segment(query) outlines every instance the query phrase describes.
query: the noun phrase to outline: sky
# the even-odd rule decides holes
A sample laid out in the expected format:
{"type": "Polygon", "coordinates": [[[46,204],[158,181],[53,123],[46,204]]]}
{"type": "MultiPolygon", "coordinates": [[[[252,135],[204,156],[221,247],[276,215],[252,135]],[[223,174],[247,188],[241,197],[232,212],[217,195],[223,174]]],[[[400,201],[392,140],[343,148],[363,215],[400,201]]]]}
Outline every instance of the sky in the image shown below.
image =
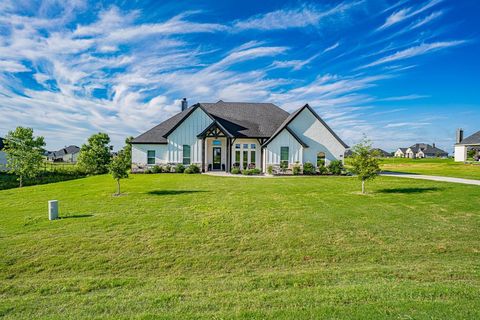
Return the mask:
{"type": "Polygon", "coordinates": [[[433,143],[452,153],[456,128],[463,127],[466,136],[480,130],[480,24],[478,20],[480,2],[473,0],[429,0],[262,1],[69,1],[1,0],[0,5],[0,137],[18,126],[32,127],[36,135],[44,135],[49,151],[73,144],[81,146],[92,133],[108,132],[116,149],[122,147],[126,136],[136,136],[180,111],[180,99],[186,97],[190,105],[198,102],[235,101],[272,102],[290,112],[308,102],[348,145],[354,145],[365,135],[378,147],[391,151],[420,142],[433,143]]]}

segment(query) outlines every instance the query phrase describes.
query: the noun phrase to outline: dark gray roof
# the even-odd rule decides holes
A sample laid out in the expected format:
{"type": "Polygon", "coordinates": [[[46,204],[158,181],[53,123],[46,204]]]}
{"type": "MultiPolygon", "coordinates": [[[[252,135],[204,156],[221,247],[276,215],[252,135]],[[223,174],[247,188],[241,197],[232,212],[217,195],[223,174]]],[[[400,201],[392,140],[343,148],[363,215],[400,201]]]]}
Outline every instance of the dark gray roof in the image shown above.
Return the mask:
{"type": "Polygon", "coordinates": [[[382,149],[378,148],[373,148],[372,151],[374,151],[378,152],[378,154],[382,157],[387,157],[391,156],[391,153],[388,152],[382,149]]]}
{"type": "Polygon", "coordinates": [[[3,150],[4,146],[4,139],[0,137],[0,150],[3,150]]]}
{"type": "Polygon", "coordinates": [[[57,151],[47,151],[45,154],[48,158],[55,159],[62,157],[67,154],[74,154],[79,152],[80,150],[79,146],[71,145],[70,146],[63,148],[57,151]]]}
{"type": "Polygon", "coordinates": [[[426,155],[448,155],[448,153],[447,152],[436,147],[425,143],[418,143],[416,144],[411,146],[410,149],[415,153],[419,153],[417,152],[421,151],[426,155]]]}
{"type": "Polygon", "coordinates": [[[469,145],[469,144],[473,145],[480,144],[480,131],[477,132],[462,140],[458,145],[469,145]]]}
{"type": "Polygon", "coordinates": [[[167,144],[167,140],[166,136],[172,131],[197,108],[201,108],[224,128],[234,137],[269,138],[288,116],[288,112],[273,104],[269,103],[224,102],[220,100],[216,103],[199,103],[184,110],[144,133],[134,139],[133,143],[167,144]]]}
{"type": "Polygon", "coordinates": [[[400,150],[404,153],[406,152],[408,148],[397,148],[400,150]]]}

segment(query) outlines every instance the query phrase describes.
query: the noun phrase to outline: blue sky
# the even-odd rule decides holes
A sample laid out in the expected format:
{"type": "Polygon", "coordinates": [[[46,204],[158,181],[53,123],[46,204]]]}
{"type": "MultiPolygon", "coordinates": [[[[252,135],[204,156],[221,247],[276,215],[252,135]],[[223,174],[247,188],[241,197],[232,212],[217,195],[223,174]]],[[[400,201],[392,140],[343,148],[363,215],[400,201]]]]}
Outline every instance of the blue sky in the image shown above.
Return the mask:
{"type": "Polygon", "coordinates": [[[177,1],[42,1],[2,0],[0,7],[0,137],[19,125],[33,127],[36,133],[45,136],[49,150],[72,144],[81,145],[90,134],[101,131],[109,133],[116,147],[122,146],[125,136],[139,134],[179,111],[179,100],[186,96],[190,102],[241,101],[273,102],[290,112],[308,102],[348,144],[354,144],[365,134],[379,147],[391,150],[418,142],[433,142],[451,152],[457,127],[463,127],[467,135],[480,129],[480,53],[478,16],[480,5],[477,1],[430,0],[356,1],[177,1]]]}

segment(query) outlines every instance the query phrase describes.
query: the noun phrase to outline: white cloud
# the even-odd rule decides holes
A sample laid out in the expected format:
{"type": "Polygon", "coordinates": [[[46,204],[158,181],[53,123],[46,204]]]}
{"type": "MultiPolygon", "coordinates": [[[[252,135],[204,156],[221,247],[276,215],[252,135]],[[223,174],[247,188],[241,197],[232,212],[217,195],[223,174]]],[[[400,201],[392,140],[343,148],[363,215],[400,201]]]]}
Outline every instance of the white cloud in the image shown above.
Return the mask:
{"type": "Polygon", "coordinates": [[[0,72],[9,72],[13,73],[20,72],[26,72],[30,70],[22,64],[18,62],[14,61],[2,60],[0,60],[0,72]]]}
{"type": "Polygon", "coordinates": [[[457,40],[453,41],[447,41],[430,43],[426,43],[400,51],[385,57],[379,59],[373,62],[368,64],[359,68],[366,68],[395,61],[402,60],[422,55],[434,51],[446,48],[457,46],[465,43],[465,40],[457,40]]]}
{"type": "Polygon", "coordinates": [[[404,8],[395,12],[389,16],[387,18],[383,25],[378,28],[378,30],[382,30],[392,26],[393,25],[415,16],[442,2],[444,0],[430,0],[418,9],[414,10],[412,7],[408,8],[404,8]]]}
{"type": "Polygon", "coordinates": [[[384,99],[379,99],[376,101],[398,101],[413,100],[427,98],[430,96],[426,95],[412,94],[410,95],[398,96],[383,98],[384,99]]]}
{"type": "Polygon", "coordinates": [[[434,12],[424,18],[419,20],[414,24],[409,28],[411,29],[415,29],[420,27],[436,19],[441,16],[442,16],[443,12],[441,11],[436,11],[438,12],[434,12]]]}

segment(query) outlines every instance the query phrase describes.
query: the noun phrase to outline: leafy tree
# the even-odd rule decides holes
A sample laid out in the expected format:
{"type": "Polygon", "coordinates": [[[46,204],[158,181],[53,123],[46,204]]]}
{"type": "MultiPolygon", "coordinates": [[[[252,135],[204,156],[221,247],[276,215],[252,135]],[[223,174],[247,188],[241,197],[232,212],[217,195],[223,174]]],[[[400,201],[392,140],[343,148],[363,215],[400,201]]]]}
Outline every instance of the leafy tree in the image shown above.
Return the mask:
{"type": "Polygon", "coordinates": [[[32,128],[17,127],[14,131],[9,131],[5,138],[5,146],[4,150],[7,155],[7,167],[9,168],[9,172],[17,175],[19,183],[19,187],[22,187],[25,179],[36,177],[40,171],[43,160],[44,146],[45,146],[44,137],[34,137],[32,128]]]}
{"type": "Polygon", "coordinates": [[[129,167],[131,166],[132,156],[132,142],[134,138],[135,137],[130,136],[125,139],[125,145],[123,149],[125,153],[125,160],[129,167]]]}
{"type": "Polygon", "coordinates": [[[371,180],[375,179],[378,175],[380,171],[379,163],[378,158],[378,151],[372,150],[370,141],[365,138],[362,141],[353,147],[352,152],[350,163],[352,167],[351,171],[358,176],[358,177],[362,182],[362,194],[365,194],[365,183],[367,180],[371,180]]]}
{"type": "Polygon", "coordinates": [[[105,133],[98,133],[91,136],[86,144],[82,145],[79,156],[78,161],[78,166],[84,171],[88,174],[102,174],[108,172],[108,166],[111,160],[110,148],[109,144],[110,140],[109,136],[105,133]]]}
{"type": "Polygon", "coordinates": [[[127,160],[127,156],[124,150],[120,151],[119,151],[117,155],[113,158],[108,167],[110,172],[112,176],[117,182],[117,191],[116,195],[120,195],[121,193],[120,184],[120,180],[124,178],[128,178],[128,172],[129,166],[127,160]]]}

